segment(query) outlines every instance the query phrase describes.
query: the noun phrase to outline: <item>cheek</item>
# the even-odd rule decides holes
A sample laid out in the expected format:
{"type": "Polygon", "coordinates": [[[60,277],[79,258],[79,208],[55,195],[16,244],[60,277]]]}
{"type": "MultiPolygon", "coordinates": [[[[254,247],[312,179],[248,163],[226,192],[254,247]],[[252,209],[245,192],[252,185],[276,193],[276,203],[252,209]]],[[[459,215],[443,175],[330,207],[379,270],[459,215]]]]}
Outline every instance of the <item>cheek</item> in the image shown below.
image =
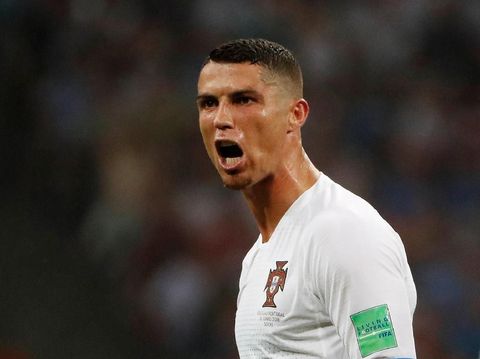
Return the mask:
{"type": "Polygon", "coordinates": [[[212,123],[207,116],[200,116],[199,119],[198,124],[199,122],[199,128],[203,138],[204,138],[204,142],[208,137],[209,133],[211,133],[212,129],[213,128],[212,123]]]}
{"type": "Polygon", "coordinates": [[[267,116],[257,123],[257,127],[256,130],[259,136],[260,145],[266,150],[273,151],[279,147],[283,147],[283,143],[286,137],[287,129],[285,120],[278,116],[267,116]]]}
{"type": "Polygon", "coordinates": [[[212,127],[206,119],[200,117],[199,122],[199,127],[203,142],[206,149],[210,156],[212,149],[211,150],[212,145],[212,140],[213,136],[212,131],[212,127]]]}

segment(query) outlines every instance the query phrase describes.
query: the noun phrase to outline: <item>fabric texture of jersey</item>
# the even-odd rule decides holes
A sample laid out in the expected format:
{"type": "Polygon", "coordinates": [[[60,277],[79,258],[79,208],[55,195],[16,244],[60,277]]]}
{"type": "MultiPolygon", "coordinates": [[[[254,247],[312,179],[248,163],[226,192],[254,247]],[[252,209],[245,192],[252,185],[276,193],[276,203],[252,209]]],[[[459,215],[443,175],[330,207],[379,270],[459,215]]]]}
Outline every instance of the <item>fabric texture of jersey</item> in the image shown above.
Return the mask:
{"type": "Polygon", "coordinates": [[[326,174],[321,174],[320,179],[294,202],[282,218],[268,242],[262,243],[261,234],[244,259],[240,278],[235,327],[235,335],[240,358],[326,358],[331,359],[416,358],[413,335],[412,321],[416,300],[415,288],[403,245],[398,235],[373,207],[365,201],[331,180],[326,174]]]}

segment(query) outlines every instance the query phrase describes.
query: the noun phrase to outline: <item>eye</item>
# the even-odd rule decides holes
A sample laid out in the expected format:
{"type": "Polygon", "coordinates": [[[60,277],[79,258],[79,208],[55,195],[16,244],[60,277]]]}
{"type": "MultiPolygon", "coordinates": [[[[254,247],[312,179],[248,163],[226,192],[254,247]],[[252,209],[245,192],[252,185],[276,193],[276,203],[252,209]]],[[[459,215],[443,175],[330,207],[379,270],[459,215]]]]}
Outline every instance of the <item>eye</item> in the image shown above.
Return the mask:
{"type": "Polygon", "coordinates": [[[218,101],[215,98],[211,97],[207,97],[199,100],[198,103],[199,108],[204,109],[210,108],[214,107],[218,105],[218,101]]]}
{"type": "Polygon", "coordinates": [[[247,104],[254,102],[254,98],[250,96],[242,95],[238,95],[240,96],[235,96],[233,100],[233,103],[244,105],[247,104]]]}

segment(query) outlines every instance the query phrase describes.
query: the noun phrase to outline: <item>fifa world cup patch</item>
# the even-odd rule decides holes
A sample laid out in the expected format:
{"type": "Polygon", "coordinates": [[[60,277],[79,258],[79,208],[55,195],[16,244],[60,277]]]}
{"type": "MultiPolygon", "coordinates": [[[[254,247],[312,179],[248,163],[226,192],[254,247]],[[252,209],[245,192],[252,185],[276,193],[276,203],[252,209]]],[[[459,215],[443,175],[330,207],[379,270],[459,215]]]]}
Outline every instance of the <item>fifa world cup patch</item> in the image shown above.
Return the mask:
{"type": "Polygon", "coordinates": [[[386,349],[397,347],[397,342],[393,326],[390,315],[389,309],[387,304],[383,304],[372,308],[367,309],[352,315],[350,317],[354,326],[360,351],[363,358],[373,353],[386,349]]]}

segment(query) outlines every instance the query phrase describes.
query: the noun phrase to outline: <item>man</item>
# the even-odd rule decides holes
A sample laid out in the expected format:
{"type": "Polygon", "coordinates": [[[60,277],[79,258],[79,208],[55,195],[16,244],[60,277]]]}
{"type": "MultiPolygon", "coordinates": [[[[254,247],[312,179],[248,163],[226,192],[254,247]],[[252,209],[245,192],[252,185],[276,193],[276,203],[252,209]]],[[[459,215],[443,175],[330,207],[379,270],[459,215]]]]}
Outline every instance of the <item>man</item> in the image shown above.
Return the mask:
{"type": "Polygon", "coordinates": [[[256,220],[260,233],[259,237],[244,259],[240,281],[235,328],[236,340],[241,358],[327,358],[331,359],[376,358],[416,358],[411,320],[416,302],[416,292],[402,243],[398,235],[368,203],[339,185],[315,168],[302,148],[301,131],[309,112],[309,105],[303,97],[301,70],[291,52],[279,44],[261,39],[241,39],[224,44],[213,50],[204,63],[199,76],[197,101],[200,128],[206,149],[225,186],[241,191],[256,220]]]}

